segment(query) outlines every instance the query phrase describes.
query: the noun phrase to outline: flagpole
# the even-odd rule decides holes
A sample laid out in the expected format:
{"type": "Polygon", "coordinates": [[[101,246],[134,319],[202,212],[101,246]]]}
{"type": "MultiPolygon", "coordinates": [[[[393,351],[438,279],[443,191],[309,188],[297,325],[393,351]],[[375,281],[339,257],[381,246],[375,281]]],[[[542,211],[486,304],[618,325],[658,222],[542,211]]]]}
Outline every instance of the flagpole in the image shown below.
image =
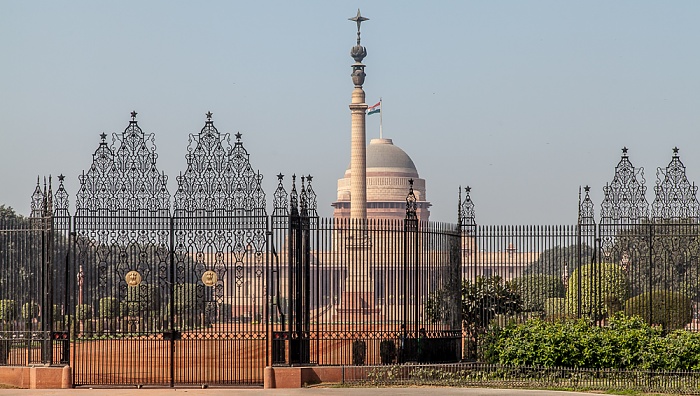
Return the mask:
{"type": "Polygon", "coordinates": [[[380,107],[379,105],[380,111],[379,110],[380,116],[380,139],[384,138],[383,137],[382,128],[382,120],[383,114],[382,103],[382,99],[380,96],[380,102],[379,100],[380,107]]]}

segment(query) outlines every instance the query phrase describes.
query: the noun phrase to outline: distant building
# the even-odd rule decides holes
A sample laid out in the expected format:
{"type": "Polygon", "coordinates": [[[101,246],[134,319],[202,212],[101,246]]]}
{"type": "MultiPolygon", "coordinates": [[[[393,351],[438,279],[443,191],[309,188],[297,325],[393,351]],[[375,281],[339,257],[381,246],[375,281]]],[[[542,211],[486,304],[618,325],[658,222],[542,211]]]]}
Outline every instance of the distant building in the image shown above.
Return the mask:
{"type": "MultiPolygon", "coordinates": [[[[417,216],[420,221],[429,221],[431,203],[426,200],[426,183],[424,179],[420,178],[414,162],[402,149],[393,144],[392,139],[381,138],[383,139],[372,139],[366,150],[366,197],[367,219],[404,219],[406,215],[406,198],[409,191],[409,180],[413,180],[414,193],[417,199],[417,216]]],[[[342,178],[338,180],[337,201],[332,204],[334,208],[334,218],[339,219],[350,218],[351,184],[352,173],[349,166],[342,178]]]]}

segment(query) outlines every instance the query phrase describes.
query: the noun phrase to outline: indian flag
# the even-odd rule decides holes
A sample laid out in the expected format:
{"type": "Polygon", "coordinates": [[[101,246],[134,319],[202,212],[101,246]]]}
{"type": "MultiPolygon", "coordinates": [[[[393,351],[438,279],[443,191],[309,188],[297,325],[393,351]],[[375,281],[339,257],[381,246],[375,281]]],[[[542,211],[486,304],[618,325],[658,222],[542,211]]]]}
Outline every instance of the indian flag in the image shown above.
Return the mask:
{"type": "Polygon", "coordinates": [[[371,115],[376,113],[380,113],[381,111],[381,100],[379,103],[378,101],[375,105],[368,107],[367,111],[367,115],[371,115]]]}

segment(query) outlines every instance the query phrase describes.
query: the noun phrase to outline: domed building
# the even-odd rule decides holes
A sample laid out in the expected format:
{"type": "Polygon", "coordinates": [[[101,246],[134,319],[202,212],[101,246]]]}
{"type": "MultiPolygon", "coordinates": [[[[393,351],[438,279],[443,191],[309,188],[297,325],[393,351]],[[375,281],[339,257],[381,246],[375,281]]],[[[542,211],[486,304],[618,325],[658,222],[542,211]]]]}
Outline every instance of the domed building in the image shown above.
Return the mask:
{"type": "MultiPolygon", "coordinates": [[[[410,180],[413,180],[413,187],[417,202],[417,218],[421,221],[429,220],[429,208],[431,204],[426,199],[425,179],[420,178],[414,162],[402,149],[393,144],[392,139],[380,138],[371,140],[366,150],[366,197],[367,219],[404,219],[406,215],[406,198],[410,188],[410,180]]],[[[332,204],[335,218],[350,218],[351,184],[352,173],[349,166],[342,178],[338,180],[337,201],[332,204]]]]}

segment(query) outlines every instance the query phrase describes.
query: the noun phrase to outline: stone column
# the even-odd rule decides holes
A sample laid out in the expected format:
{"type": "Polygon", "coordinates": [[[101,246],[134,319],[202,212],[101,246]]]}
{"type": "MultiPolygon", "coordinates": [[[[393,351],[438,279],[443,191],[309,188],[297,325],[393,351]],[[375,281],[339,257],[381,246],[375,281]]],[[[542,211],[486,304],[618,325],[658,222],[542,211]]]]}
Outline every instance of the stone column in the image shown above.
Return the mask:
{"type": "Polygon", "coordinates": [[[356,86],[352,93],[352,100],[349,107],[351,111],[351,198],[350,202],[351,208],[351,219],[362,221],[366,220],[367,216],[366,204],[367,200],[366,187],[366,110],[368,106],[365,102],[365,94],[361,86],[356,86]]]}

